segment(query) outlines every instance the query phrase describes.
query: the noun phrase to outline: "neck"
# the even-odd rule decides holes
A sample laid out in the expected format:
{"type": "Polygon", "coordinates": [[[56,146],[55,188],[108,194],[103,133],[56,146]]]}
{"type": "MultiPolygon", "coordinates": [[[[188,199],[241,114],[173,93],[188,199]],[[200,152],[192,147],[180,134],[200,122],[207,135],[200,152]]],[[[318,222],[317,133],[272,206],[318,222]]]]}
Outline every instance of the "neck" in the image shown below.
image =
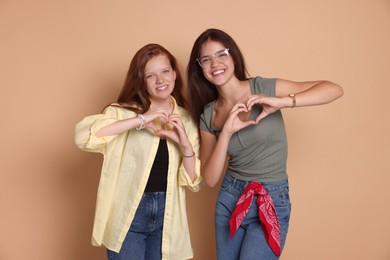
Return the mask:
{"type": "Polygon", "coordinates": [[[250,89],[248,86],[248,82],[246,81],[238,81],[237,79],[237,81],[231,84],[226,85],[217,87],[219,93],[218,97],[218,101],[222,104],[235,104],[240,101],[246,100],[246,99],[251,93],[250,94],[250,89]]]}
{"type": "Polygon", "coordinates": [[[167,98],[169,99],[158,101],[152,101],[151,104],[151,108],[160,108],[164,109],[167,113],[171,114],[173,112],[174,108],[174,104],[172,99],[171,98],[167,98]]]}

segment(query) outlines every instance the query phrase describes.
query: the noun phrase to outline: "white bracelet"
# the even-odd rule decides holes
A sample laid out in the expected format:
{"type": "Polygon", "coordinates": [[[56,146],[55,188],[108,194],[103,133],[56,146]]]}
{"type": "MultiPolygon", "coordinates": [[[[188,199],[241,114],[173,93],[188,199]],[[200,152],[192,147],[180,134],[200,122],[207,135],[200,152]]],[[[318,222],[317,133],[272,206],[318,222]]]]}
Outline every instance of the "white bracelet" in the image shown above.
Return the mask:
{"type": "Polygon", "coordinates": [[[145,128],[145,122],[146,122],[145,118],[142,114],[138,114],[137,116],[141,121],[140,125],[137,127],[136,126],[136,130],[140,130],[145,128]]]}

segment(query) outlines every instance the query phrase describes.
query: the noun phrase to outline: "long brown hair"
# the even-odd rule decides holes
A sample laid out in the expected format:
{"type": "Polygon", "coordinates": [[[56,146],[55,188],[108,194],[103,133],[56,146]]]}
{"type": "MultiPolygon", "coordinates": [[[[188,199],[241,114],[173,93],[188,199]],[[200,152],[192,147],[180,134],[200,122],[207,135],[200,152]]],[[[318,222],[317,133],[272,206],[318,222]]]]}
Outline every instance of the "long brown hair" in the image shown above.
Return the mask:
{"type": "Polygon", "coordinates": [[[173,55],[166,49],[158,44],[152,43],[146,45],[138,50],[131,61],[130,65],[124,84],[117,100],[120,107],[128,109],[141,114],[149,110],[151,104],[146,87],[146,81],[144,75],[145,66],[149,60],[158,55],[164,55],[169,59],[172,69],[176,72],[176,77],[174,89],[171,95],[175,98],[178,105],[187,109],[188,107],[184,94],[184,85],[178,66],[177,61],[173,55]]]}
{"type": "Polygon", "coordinates": [[[187,79],[189,107],[190,114],[199,127],[200,116],[203,111],[203,107],[210,102],[216,100],[218,96],[218,92],[215,86],[204,77],[202,69],[198,63],[197,60],[200,56],[201,49],[204,43],[208,41],[214,41],[219,42],[225,46],[225,48],[229,48],[229,53],[234,61],[234,73],[238,80],[245,80],[249,78],[244,58],[238,46],[231,36],[219,29],[210,28],[205,31],[196,39],[191,52],[189,62],[187,66],[187,79]]]}

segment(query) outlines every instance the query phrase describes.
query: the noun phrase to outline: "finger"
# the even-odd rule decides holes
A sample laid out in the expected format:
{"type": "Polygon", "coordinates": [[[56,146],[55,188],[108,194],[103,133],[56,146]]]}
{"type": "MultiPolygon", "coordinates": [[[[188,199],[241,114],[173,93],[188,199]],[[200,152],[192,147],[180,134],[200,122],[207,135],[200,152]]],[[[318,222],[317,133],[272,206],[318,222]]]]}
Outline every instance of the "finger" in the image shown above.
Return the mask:
{"type": "Polygon", "coordinates": [[[172,122],[170,123],[174,126],[173,131],[174,131],[181,137],[187,136],[185,131],[183,127],[180,125],[174,122],[172,122]]]}
{"type": "Polygon", "coordinates": [[[245,111],[242,109],[245,109],[246,111],[247,107],[246,104],[245,104],[241,102],[237,103],[236,103],[232,108],[230,112],[230,113],[234,113],[239,110],[241,111],[245,111]]]}
{"type": "Polygon", "coordinates": [[[150,122],[157,118],[163,117],[161,118],[163,118],[167,116],[167,114],[163,111],[148,111],[148,112],[144,114],[144,115],[146,122],[150,122]]]}
{"type": "Polygon", "coordinates": [[[170,114],[169,116],[169,120],[174,120],[182,122],[181,121],[181,117],[179,115],[175,114],[170,114]]]}
{"type": "Polygon", "coordinates": [[[179,116],[175,116],[173,117],[169,117],[169,120],[167,120],[171,123],[175,123],[176,125],[181,127],[182,129],[184,125],[183,126],[183,122],[182,122],[180,117],[179,116]]]}
{"type": "Polygon", "coordinates": [[[160,135],[165,137],[168,138],[176,143],[179,143],[179,138],[177,134],[173,131],[161,130],[163,129],[159,130],[159,133],[160,135]]]}
{"type": "Polygon", "coordinates": [[[230,114],[236,116],[240,113],[243,112],[247,112],[248,110],[246,106],[242,107],[240,107],[236,109],[231,111],[230,114]]]}
{"type": "Polygon", "coordinates": [[[247,121],[244,123],[242,128],[244,128],[250,125],[253,125],[258,123],[254,120],[249,120],[251,121],[247,121]]]}
{"type": "Polygon", "coordinates": [[[239,102],[235,104],[232,109],[242,108],[246,108],[246,104],[242,102],[239,102]]]}
{"type": "Polygon", "coordinates": [[[184,128],[183,127],[183,123],[178,119],[170,119],[169,122],[170,123],[176,127],[184,128]]]}
{"type": "Polygon", "coordinates": [[[248,109],[250,109],[254,106],[253,105],[257,104],[261,104],[260,100],[257,96],[256,98],[253,98],[247,101],[246,106],[247,104],[248,109]]]}
{"type": "Polygon", "coordinates": [[[256,123],[258,123],[269,114],[263,110],[258,116],[256,119],[256,123]]]}

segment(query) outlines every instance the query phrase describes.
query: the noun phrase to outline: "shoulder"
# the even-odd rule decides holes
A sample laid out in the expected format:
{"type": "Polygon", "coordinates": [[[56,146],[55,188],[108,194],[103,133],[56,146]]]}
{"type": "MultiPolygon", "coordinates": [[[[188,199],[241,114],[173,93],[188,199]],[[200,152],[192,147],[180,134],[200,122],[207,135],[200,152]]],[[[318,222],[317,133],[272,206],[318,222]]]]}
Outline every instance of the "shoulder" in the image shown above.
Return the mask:
{"type": "Polygon", "coordinates": [[[122,106],[118,103],[113,103],[109,105],[104,109],[103,114],[107,116],[110,116],[118,118],[127,118],[131,116],[135,116],[136,114],[135,112],[122,106]]]}
{"type": "Polygon", "coordinates": [[[201,117],[201,122],[202,120],[206,121],[210,121],[207,119],[211,119],[214,108],[215,101],[213,101],[204,106],[203,112],[200,117],[201,117]]]}
{"type": "Polygon", "coordinates": [[[267,78],[258,76],[250,79],[249,78],[250,85],[252,89],[252,93],[257,94],[265,94],[269,96],[275,96],[275,92],[276,82],[277,78],[267,78]]]}
{"type": "Polygon", "coordinates": [[[200,116],[200,120],[199,124],[200,129],[210,132],[212,131],[212,124],[211,124],[214,107],[215,101],[213,101],[209,103],[204,107],[203,112],[200,116]]]}
{"type": "Polygon", "coordinates": [[[204,107],[202,115],[207,117],[212,114],[214,108],[215,102],[216,101],[213,101],[211,102],[204,106],[204,107]]]}

